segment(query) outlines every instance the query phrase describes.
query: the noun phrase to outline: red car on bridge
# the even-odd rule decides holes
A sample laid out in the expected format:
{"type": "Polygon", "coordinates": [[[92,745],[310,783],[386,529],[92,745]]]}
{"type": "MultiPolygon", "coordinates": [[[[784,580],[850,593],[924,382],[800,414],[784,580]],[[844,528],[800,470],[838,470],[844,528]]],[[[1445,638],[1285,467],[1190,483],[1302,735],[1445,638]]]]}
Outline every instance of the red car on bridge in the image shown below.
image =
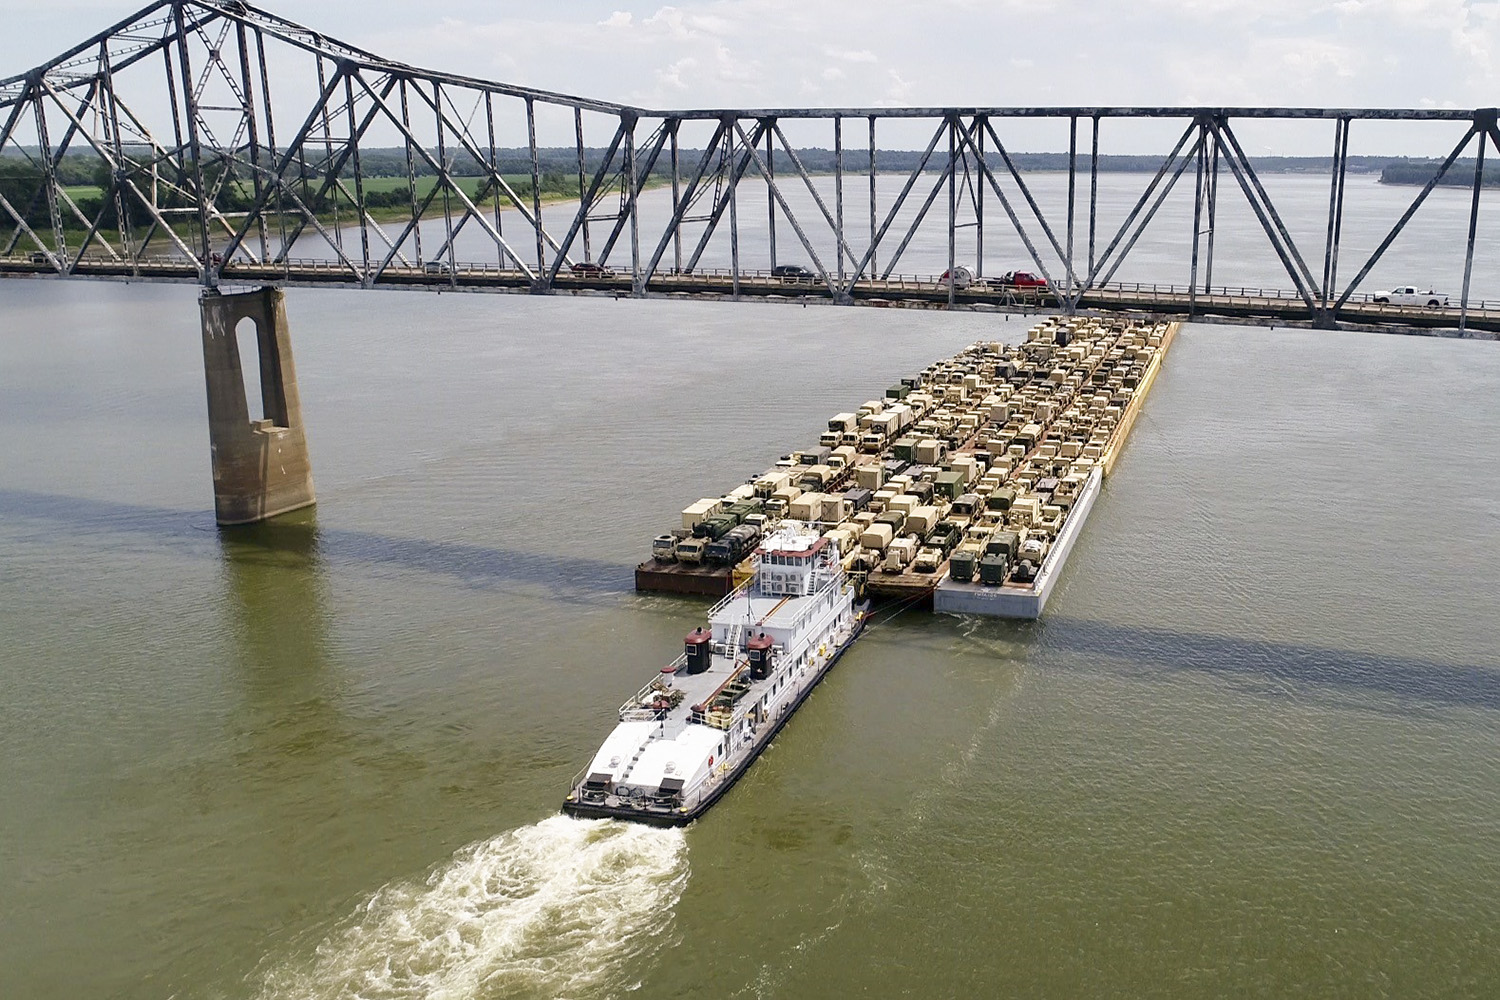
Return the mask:
{"type": "Polygon", "coordinates": [[[1007,273],[998,280],[1000,284],[1013,287],[1030,287],[1043,288],[1048,287],[1048,281],[1029,272],[1019,271],[1012,271],[1007,273]]]}

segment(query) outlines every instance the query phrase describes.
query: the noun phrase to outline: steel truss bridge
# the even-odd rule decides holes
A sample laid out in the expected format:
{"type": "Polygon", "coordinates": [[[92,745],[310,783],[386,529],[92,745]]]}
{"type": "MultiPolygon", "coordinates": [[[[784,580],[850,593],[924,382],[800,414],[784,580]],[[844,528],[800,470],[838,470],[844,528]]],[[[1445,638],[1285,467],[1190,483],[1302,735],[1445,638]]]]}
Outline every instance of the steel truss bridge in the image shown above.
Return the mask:
{"type": "Polygon", "coordinates": [[[644,296],[676,294],[986,308],[1125,309],[1305,322],[1322,327],[1354,321],[1500,330],[1500,303],[1469,299],[1486,147],[1500,144],[1495,111],[1136,107],[1031,107],[651,110],[420,69],[379,57],[245,3],[160,0],[32,71],[0,81],[0,275],[85,277],[240,285],[414,286],[644,296]],[[1351,127],[1357,121],[1448,123],[1454,145],[1373,251],[1350,268],[1340,260],[1351,127]],[[1433,190],[1465,154],[1475,161],[1466,234],[1461,294],[1452,306],[1414,308],[1375,302],[1362,284],[1433,190]],[[1332,127],[1326,223],[1317,247],[1299,246],[1235,129],[1254,119],[1320,120],[1332,127]],[[1178,135],[1118,227],[1099,224],[1100,124],[1107,119],[1126,125],[1154,119],[1178,135]],[[1248,206],[1287,280],[1280,288],[1229,288],[1212,282],[1221,180],[1248,206]],[[1175,187],[1191,173],[1193,226],[1180,242],[1186,284],[1122,283],[1114,277],[1175,187]],[[1022,119],[1054,119],[1067,127],[1066,209],[1049,212],[1004,139],[1022,119]],[[1017,239],[1043,285],[1019,287],[982,279],[985,237],[1017,239]],[[969,284],[899,270],[915,240],[946,247],[947,273],[958,274],[960,236],[977,251],[979,279],[969,284]],[[547,134],[571,133],[567,202],[544,201],[544,183],[558,168],[538,142],[539,123],[547,134]],[[894,171],[881,165],[878,127],[929,137],[919,158],[894,171]],[[826,135],[832,169],[814,170],[788,135],[826,135]],[[811,264],[806,278],[776,274],[778,247],[811,264]],[[371,159],[395,151],[400,177],[374,176],[371,159]],[[79,157],[97,166],[92,188],[76,183],[79,157]]]}

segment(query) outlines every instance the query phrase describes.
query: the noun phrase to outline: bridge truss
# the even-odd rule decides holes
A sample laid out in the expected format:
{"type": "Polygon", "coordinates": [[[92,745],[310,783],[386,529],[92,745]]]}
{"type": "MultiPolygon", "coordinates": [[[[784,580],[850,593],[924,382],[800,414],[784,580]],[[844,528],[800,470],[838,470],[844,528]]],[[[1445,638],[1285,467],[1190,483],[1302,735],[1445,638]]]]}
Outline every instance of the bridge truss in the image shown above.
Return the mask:
{"type": "Polygon", "coordinates": [[[1466,154],[1475,162],[1459,305],[1442,317],[1467,325],[1486,146],[1500,146],[1495,111],[1160,107],[651,110],[480,80],[398,64],[238,1],[160,0],[33,71],[0,81],[0,273],[220,282],[612,291],[618,294],[788,294],[849,302],[906,298],[950,305],[1024,300],[1064,310],[1165,304],[1188,314],[1224,305],[1212,281],[1222,179],[1248,206],[1289,282],[1278,311],[1325,326],[1366,308],[1361,284],[1439,183],[1466,154]],[[1451,129],[1451,151],[1347,282],[1339,277],[1350,131],[1356,121],[1427,122],[1451,129]],[[1318,247],[1300,246],[1241,141],[1245,121],[1321,120],[1332,128],[1326,221],[1318,247]],[[1176,138],[1119,226],[1103,226],[1099,209],[1100,126],[1105,121],[1169,123],[1176,138]],[[1142,301],[1112,280],[1170,194],[1191,172],[1193,227],[1182,243],[1189,283],[1142,301]],[[915,240],[946,239],[948,273],[957,274],[960,232],[971,227],[981,280],[986,231],[1014,234],[1045,284],[1036,289],[911,277],[898,271],[915,240]],[[1067,127],[1066,206],[1047,210],[1009,143],[1019,121],[1050,118],[1067,127]],[[921,156],[894,171],[881,163],[878,132],[892,126],[927,137],[921,156]],[[564,170],[538,142],[539,129],[571,132],[573,149],[564,170]],[[819,170],[790,134],[830,139],[832,164],[819,170]],[[811,264],[806,280],[774,275],[779,246],[811,264]],[[95,165],[91,184],[79,184],[79,160],[95,165]],[[571,199],[550,202],[547,184],[571,199]]]}

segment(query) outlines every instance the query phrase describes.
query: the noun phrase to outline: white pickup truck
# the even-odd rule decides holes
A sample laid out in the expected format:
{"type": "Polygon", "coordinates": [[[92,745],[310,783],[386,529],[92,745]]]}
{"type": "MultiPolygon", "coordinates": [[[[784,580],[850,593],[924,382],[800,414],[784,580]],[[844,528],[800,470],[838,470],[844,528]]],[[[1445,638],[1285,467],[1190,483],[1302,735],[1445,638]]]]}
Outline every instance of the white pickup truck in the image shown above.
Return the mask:
{"type": "Polygon", "coordinates": [[[1372,301],[1378,304],[1386,304],[1407,306],[1446,307],[1450,304],[1447,294],[1438,293],[1430,289],[1423,291],[1414,286],[1395,287],[1389,291],[1375,293],[1372,301]]]}

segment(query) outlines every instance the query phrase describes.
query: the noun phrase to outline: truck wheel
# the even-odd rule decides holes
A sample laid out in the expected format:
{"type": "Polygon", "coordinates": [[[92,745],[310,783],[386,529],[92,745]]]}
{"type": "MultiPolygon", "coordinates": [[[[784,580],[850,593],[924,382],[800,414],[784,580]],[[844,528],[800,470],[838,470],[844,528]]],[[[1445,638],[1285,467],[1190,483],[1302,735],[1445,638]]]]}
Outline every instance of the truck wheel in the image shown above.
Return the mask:
{"type": "Polygon", "coordinates": [[[1389,304],[1389,299],[1386,297],[1376,297],[1373,301],[1377,304],[1386,305],[1384,304],[1389,304]]]}
{"type": "Polygon", "coordinates": [[[1427,302],[1427,306],[1430,308],[1435,308],[1439,307],[1441,303],[1438,299],[1432,299],[1427,302]]]}

